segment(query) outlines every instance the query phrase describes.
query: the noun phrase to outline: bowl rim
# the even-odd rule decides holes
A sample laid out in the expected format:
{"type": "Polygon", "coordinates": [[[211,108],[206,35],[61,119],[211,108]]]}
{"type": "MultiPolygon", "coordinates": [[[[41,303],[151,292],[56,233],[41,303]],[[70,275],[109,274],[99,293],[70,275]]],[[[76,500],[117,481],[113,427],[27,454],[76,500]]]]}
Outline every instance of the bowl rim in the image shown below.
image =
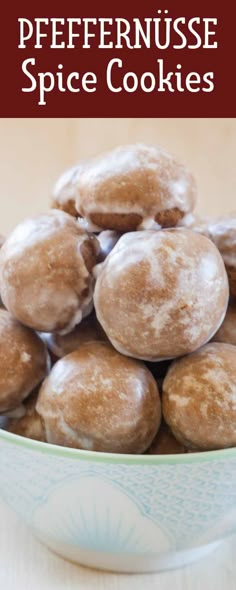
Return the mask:
{"type": "Polygon", "coordinates": [[[209,451],[163,455],[139,454],[140,455],[112,453],[95,451],[91,451],[61,446],[26,438],[4,430],[0,428],[0,439],[10,444],[30,450],[34,450],[46,455],[65,457],[77,460],[90,461],[96,463],[107,463],[137,465],[156,465],[181,464],[202,463],[219,460],[223,460],[232,458],[236,458],[236,447],[217,450],[209,451]]]}

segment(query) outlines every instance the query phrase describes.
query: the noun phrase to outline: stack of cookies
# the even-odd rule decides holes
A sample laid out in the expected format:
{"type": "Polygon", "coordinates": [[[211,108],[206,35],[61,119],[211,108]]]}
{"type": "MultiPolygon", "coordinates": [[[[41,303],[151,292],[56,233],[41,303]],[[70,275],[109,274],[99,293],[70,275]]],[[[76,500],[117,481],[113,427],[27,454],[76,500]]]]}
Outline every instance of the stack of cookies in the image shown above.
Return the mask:
{"type": "Polygon", "coordinates": [[[3,307],[0,313],[0,413],[4,420],[4,427],[16,434],[54,444],[87,450],[118,453],[178,453],[209,450],[236,446],[236,252],[236,216],[220,220],[199,219],[193,213],[196,202],[196,186],[193,177],[183,165],[162,149],[138,144],[119,148],[98,158],[83,162],[65,173],[58,181],[53,191],[52,208],[45,214],[22,222],[4,242],[0,251],[0,291],[3,307]]]}

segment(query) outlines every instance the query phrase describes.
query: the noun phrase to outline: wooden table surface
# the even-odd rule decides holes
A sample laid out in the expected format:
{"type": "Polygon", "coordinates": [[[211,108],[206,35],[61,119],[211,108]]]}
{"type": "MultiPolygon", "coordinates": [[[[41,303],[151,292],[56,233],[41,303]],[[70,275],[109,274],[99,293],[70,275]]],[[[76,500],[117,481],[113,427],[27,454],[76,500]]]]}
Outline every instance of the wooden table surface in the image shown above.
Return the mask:
{"type": "Polygon", "coordinates": [[[113,574],[86,569],[69,563],[52,554],[37,541],[33,537],[28,529],[24,525],[4,504],[0,502],[0,590],[7,590],[134,590],[236,590],[236,536],[225,542],[212,554],[196,564],[177,570],[157,574],[129,575],[113,574]]]}

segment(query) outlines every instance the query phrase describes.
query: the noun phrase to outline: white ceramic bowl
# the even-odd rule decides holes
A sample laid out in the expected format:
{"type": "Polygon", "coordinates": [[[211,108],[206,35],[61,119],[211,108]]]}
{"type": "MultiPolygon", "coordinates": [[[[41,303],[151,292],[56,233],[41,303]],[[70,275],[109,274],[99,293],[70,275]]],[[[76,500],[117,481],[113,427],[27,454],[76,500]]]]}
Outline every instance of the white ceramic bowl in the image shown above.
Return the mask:
{"type": "Polygon", "coordinates": [[[122,572],[141,572],[172,568],[191,562],[211,551],[222,539],[236,530],[236,449],[180,455],[152,456],[117,455],[69,449],[29,440],[4,431],[0,429],[0,494],[3,500],[19,514],[42,542],[59,555],[87,566],[122,572]]]}

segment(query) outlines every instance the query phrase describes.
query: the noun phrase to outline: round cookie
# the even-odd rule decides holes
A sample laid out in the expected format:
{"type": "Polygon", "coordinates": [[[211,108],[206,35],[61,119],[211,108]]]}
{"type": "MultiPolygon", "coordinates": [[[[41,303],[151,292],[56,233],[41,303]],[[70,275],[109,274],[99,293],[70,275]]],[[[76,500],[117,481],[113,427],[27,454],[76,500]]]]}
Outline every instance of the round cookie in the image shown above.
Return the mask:
{"type": "Polygon", "coordinates": [[[168,427],[163,423],[162,424],[156,436],[146,454],[157,455],[178,454],[187,452],[184,446],[178,441],[175,438],[168,427]]]}
{"type": "Polygon", "coordinates": [[[142,453],[149,447],[157,432],[161,418],[161,410],[159,394],[155,380],[143,363],[126,358],[115,351],[109,344],[94,342],[81,345],[80,349],[66,356],[55,364],[49,376],[44,382],[41,388],[37,405],[37,410],[44,422],[47,442],[60,445],[96,451],[119,453],[142,453]]]}
{"type": "Polygon", "coordinates": [[[164,381],[162,402],[164,418],[176,438],[185,446],[191,449],[210,450],[236,446],[236,406],[235,402],[236,380],[236,347],[226,343],[209,343],[194,353],[173,363],[164,381]]]}
{"type": "Polygon", "coordinates": [[[94,303],[98,319],[114,347],[123,354],[148,361],[157,361],[172,358],[192,352],[211,339],[224,319],[228,302],[228,282],[222,258],[213,243],[205,237],[189,230],[179,229],[138,232],[126,234],[122,237],[104,262],[95,287],[94,303]]]}
{"type": "Polygon", "coordinates": [[[236,302],[231,301],[229,304],[224,321],[217,332],[213,337],[213,341],[217,342],[221,342],[231,344],[236,346],[236,302]]]}
{"type": "Polygon", "coordinates": [[[94,280],[92,274],[98,250],[98,243],[95,237],[91,237],[85,232],[79,228],[77,222],[69,215],[61,211],[54,210],[47,214],[26,220],[15,229],[6,241],[0,251],[0,281],[1,295],[4,305],[19,321],[28,326],[42,332],[69,331],[91,312],[94,280]]]}
{"type": "Polygon", "coordinates": [[[79,183],[80,176],[84,170],[87,163],[87,161],[82,161],[77,165],[64,172],[59,178],[54,187],[51,202],[51,208],[61,210],[76,218],[80,227],[84,230],[90,232],[98,232],[101,230],[97,226],[90,221],[88,221],[80,216],[76,208],[76,201],[79,183]]]}
{"type": "Polygon", "coordinates": [[[5,310],[0,309],[0,413],[5,413],[15,409],[45,377],[48,371],[48,354],[45,346],[41,339],[31,330],[23,326],[16,320],[5,310]]]}
{"type": "Polygon", "coordinates": [[[67,334],[60,334],[56,333],[48,334],[44,334],[43,338],[54,357],[61,358],[78,349],[82,344],[93,341],[107,341],[107,338],[94,313],[82,320],[82,321],[79,325],[75,327],[73,331],[67,334]]]}
{"type": "Polygon", "coordinates": [[[97,158],[91,160],[80,175],[77,188],[76,207],[79,215],[100,229],[109,229],[124,232],[140,229],[144,229],[175,226],[182,217],[193,209],[196,197],[196,186],[193,178],[186,168],[160,147],[156,147],[138,144],[119,147],[97,158]]]}
{"type": "Polygon", "coordinates": [[[190,214],[185,217],[179,222],[178,226],[187,228],[205,235],[213,241],[219,250],[223,258],[228,276],[231,295],[236,297],[236,216],[235,214],[226,218],[213,220],[209,218],[203,218],[190,214]]]}
{"type": "Polygon", "coordinates": [[[55,184],[53,191],[51,202],[51,207],[54,209],[59,209],[75,217],[78,217],[78,213],[76,209],[75,205],[77,190],[77,186],[79,181],[79,177],[84,166],[83,161],[81,163],[65,171],[59,178],[55,184]]]}
{"type": "Polygon", "coordinates": [[[234,215],[217,221],[217,222],[209,224],[208,231],[209,229],[209,235],[219,250],[223,258],[228,276],[230,288],[231,295],[236,297],[236,214],[234,215]]]}
{"type": "Polygon", "coordinates": [[[8,431],[18,435],[38,441],[45,442],[45,435],[43,423],[39,415],[36,410],[36,406],[38,395],[38,391],[35,391],[25,400],[24,405],[24,415],[18,418],[13,418],[8,420],[7,427],[8,431]]]}

